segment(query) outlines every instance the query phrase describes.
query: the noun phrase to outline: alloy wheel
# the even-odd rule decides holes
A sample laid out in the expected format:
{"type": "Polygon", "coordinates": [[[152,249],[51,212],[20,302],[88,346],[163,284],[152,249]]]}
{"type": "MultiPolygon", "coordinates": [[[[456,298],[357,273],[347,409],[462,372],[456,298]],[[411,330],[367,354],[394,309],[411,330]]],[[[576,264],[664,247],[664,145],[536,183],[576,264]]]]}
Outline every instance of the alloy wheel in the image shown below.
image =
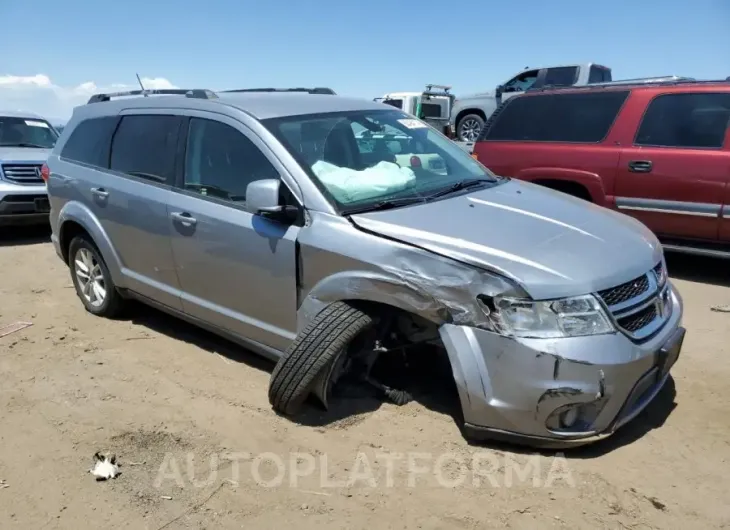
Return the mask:
{"type": "Polygon", "coordinates": [[[473,119],[469,119],[464,121],[461,125],[461,136],[464,141],[472,142],[476,141],[479,135],[481,128],[481,126],[477,120],[473,119]]]}
{"type": "Polygon", "coordinates": [[[77,279],[81,294],[90,305],[94,307],[100,307],[105,302],[107,295],[106,285],[102,269],[100,264],[92,252],[86,248],[80,248],[77,252],[74,258],[74,271],[77,279]]]}

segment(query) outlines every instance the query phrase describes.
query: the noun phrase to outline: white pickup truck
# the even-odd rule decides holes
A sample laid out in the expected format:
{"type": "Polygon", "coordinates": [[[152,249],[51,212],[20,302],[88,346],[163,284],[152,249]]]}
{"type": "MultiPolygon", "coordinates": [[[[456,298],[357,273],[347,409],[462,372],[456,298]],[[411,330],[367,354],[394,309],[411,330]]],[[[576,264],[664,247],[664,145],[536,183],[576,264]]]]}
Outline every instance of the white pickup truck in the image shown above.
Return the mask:
{"type": "Polygon", "coordinates": [[[528,90],[549,87],[578,86],[590,84],[612,82],[612,72],[610,68],[593,63],[579,64],[534,68],[527,68],[514,75],[505,82],[496,86],[495,90],[465,96],[457,98],[451,110],[450,131],[456,139],[466,142],[474,142],[478,137],[487,119],[504,100],[528,90]]]}
{"type": "Polygon", "coordinates": [[[426,90],[421,92],[394,92],[375,99],[412,114],[435,126],[449,136],[461,142],[473,143],[478,137],[482,127],[494,110],[506,99],[530,89],[552,86],[575,86],[613,81],[610,68],[592,63],[536,68],[527,68],[511,77],[508,81],[497,86],[495,90],[456,98],[450,91],[451,87],[444,85],[427,85],[426,90]]]}

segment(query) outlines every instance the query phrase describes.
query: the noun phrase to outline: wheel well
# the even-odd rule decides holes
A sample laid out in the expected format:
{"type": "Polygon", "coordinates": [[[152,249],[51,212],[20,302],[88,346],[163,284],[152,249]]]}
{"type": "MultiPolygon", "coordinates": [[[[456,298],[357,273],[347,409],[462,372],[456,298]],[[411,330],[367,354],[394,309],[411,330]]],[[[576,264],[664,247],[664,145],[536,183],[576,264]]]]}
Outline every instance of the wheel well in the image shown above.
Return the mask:
{"type": "Polygon", "coordinates": [[[486,116],[484,112],[480,109],[467,109],[460,111],[454,123],[457,126],[464,116],[471,114],[474,114],[479,116],[486,121],[486,116]]]}
{"type": "Polygon", "coordinates": [[[427,407],[450,415],[459,423],[463,420],[459,392],[453,372],[451,361],[440,337],[438,324],[403,309],[377,302],[357,300],[343,301],[375,318],[377,331],[386,332],[379,335],[385,348],[378,357],[373,366],[372,375],[378,381],[392,388],[403,390],[427,407]]]}
{"type": "Polygon", "coordinates": [[[370,315],[384,333],[395,333],[411,342],[419,342],[425,338],[432,338],[431,343],[439,343],[441,348],[438,324],[400,308],[379,302],[363,300],[342,300],[346,303],[370,315]],[[381,329],[385,325],[388,329],[381,329]]]}
{"type": "Polygon", "coordinates": [[[551,179],[539,179],[532,181],[536,184],[577,197],[588,201],[593,202],[592,196],[586,187],[579,183],[571,181],[551,179]]]}
{"type": "Polygon", "coordinates": [[[68,263],[69,256],[68,255],[70,242],[77,236],[84,235],[90,238],[88,231],[78,223],[73,221],[67,221],[61,226],[59,238],[59,243],[64,262],[68,263]]]}

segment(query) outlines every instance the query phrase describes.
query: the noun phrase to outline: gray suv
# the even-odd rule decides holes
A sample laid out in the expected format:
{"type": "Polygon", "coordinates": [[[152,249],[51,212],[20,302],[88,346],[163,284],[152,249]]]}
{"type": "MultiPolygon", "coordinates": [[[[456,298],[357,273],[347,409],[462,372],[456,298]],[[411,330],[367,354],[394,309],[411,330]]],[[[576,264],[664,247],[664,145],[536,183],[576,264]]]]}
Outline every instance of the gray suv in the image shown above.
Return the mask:
{"type": "Polygon", "coordinates": [[[52,237],[58,256],[68,264],[79,298],[90,313],[112,318],[129,298],[137,299],[213,331],[276,361],[269,388],[269,400],[280,414],[295,414],[310,394],[326,405],[343,385],[366,384],[399,404],[410,399],[406,389],[373,376],[376,358],[407,350],[418,356],[430,344],[446,355],[458,390],[467,438],[500,438],[545,447],[583,444],[608,435],[637,415],[662,388],[683,344],[682,300],[668,279],[661,245],[645,226],[626,216],[549,189],[496,176],[435,129],[385,104],[330,95],[262,92],[216,93],[202,90],[97,95],[75,111],[62,138],[49,157],[52,237]]]}
{"type": "Polygon", "coordinates": [[[0,227],[12,225],[48,224],[49,206],[46,189],[41,172],[42,166],[58,138],[58,134],[48,121],[39,116],[24,112],[0,111],[0,227]]]}

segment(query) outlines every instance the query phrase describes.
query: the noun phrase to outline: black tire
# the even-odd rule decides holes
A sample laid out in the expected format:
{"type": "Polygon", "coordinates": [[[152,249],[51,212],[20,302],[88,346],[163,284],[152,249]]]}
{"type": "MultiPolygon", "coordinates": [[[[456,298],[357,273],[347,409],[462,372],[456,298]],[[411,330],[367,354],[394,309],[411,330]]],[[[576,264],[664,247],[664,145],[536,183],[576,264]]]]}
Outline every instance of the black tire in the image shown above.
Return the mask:
{"type": "Polygon", "coordinates": [[[317,315],[297,337],[278,362],[271,376],[269,390],[269,400],[275,411],[288,415],[295,414],[307,397],[318,374],[345,353],[349,344],[359,335],[374,324],[370,316],[344,302],[334,302],[317,315]]]}
{"type": "Polygon", "coordinates": [[[97,316],[109,318],[114,318],[120,314],[124,305],[124,300],[117,290],[105,262],[96,246],[90,239],[85,236],[80,235],[73,238],[69,245],[68,260],[68,264],[72,279],[77,295],[87,311],[97,316]],[[98,264],[101,272],[106,293],[105,299],[100,305],[96,306],[90,303],[83,294],[82,289],[77,276],[75,259],[78,252],[82,249],[89,251],[98,264]]]}
{"type": "Polygon", "coordinates": [[[468,121],[472,121],[478,123],[480,134],[483,129],[485,124],[485,120],[480,115],[476,114],[467,114],[460,119],[457,125],[456,132],[457,137],[459,141],[470,142],[476,141],[476,138],[468,139],[463,136],[463,127],[468,121]]]}

